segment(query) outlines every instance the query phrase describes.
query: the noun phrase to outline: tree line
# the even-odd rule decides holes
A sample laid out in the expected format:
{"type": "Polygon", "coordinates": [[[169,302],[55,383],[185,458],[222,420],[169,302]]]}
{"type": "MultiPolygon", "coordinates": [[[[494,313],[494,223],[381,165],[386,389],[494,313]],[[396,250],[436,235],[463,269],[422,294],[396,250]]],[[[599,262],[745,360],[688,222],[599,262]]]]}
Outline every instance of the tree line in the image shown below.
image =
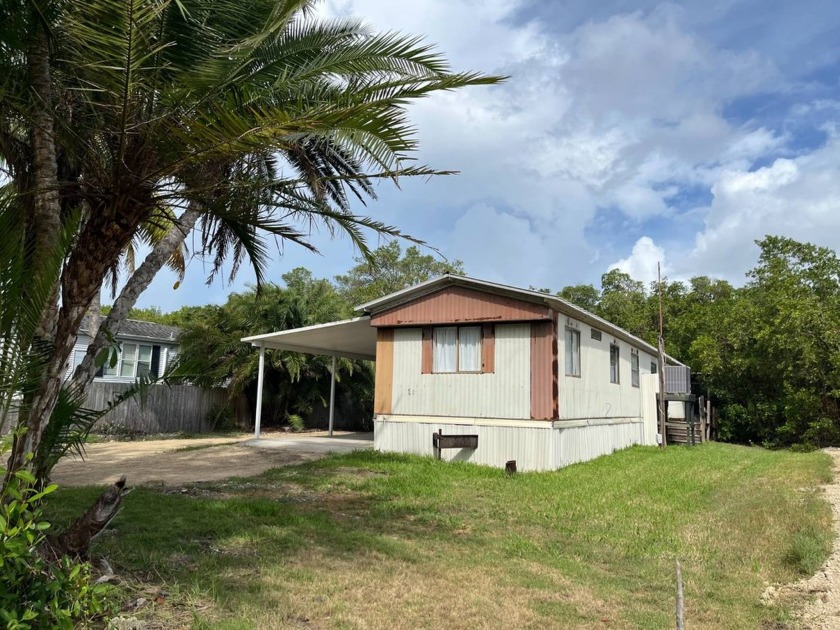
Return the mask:
{"type": "MultiPolygon", "coordinates": [[[[736,287],[724,280],[701,276],[685,281],[662,280],[665,351],[692,368],[695,393],[709,395],[720,412],[720,436],[729,441],[777,446],[803,445],[816,447],[840,443],[840,260],[833,250],[775,235],[756,242],[761,250],[756,266],[746,274],[744,286],[736,287]]],[[[646,285],[614,269],[603,276],[600,291],[591,285],[566,286],[558,295],[622,327],[656,346],[658,334],[659,300],[657,283],[646,285]]]]}

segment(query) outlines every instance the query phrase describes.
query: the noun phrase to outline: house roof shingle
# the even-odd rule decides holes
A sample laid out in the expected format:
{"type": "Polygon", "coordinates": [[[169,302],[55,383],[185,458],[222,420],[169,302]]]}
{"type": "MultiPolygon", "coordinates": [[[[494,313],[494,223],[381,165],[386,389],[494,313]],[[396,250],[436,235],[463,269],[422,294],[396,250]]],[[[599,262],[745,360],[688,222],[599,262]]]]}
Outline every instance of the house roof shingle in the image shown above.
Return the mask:
{"type": "MultiPolygon", "coordinates": [[[[138,338],[162,341],[175,342],[180,332],[179,327],[132,319],[126,319],[123,323],[117,336],[118,338],[123,337],[138,338]]],[[[80,327],[79,332],[83,334],[88,334],[90,327],[90,322],[89,315],[86,315],[80,327]]]]}

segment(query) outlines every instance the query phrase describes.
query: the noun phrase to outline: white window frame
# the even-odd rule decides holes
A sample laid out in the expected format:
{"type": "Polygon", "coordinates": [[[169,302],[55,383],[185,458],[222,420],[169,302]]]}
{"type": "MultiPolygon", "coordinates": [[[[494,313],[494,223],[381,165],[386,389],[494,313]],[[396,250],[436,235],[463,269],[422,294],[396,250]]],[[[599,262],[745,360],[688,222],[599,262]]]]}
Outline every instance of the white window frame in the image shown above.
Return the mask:
{"type": "Polygon", "coordinates": [[[103,377],[120,378],[128,378],[137,379],[139,364],[141,363],[140,358],[141,348],[149,348],[149,374],[151,372],[154,350],[154,344],[144,344],[137,342],[122,342],[118,350],[118,360],[116,366],[110,370],[109,361],[103,366],[103,377]],[[134,352],[133,367],[131,374],[123,374],[123,370],[125,351],[126,347],[132,347],[134,352]]]}
{"type": "Polygon", "coordinates": [[[484,343],[482,326],[478,326],[437,326],[433,328],[433,341],[432,372],[436,374],[482,374],[483,344],[484,343]],[[454,370],[444,370],[438,369],[437,358],[438,345],[435,341],[439,330],[448,330],[456,330],[455,337],[455,351],[454,370]],[[477,369],[473,370],[466,370],[462,369],[462,332],[466,329],[474,329],[478,331],[477,369]]]}
{"type": "Polygon", "coordinates": [[[657,374],[658,372],[658,363],[651,360],[650,365],[650,370],[651,374],[657,374]]]}
{"type": "Polygon", "coordinates": [[[610,382],[613,384],[620,384],[620,346],[614,343],[611,343],[609,348],[610,354],[610,382]],[[613,364],[613,353],[615,353],[615,364],[613,364]]]}
{"type": "Polygon", "coordinates": [[[565,329],[565,375],[570,377],[581,378],[581,361],[580,330],[567,326],[565,329]],[[571,372],[570,369],[570,358],[571,360],[571,372]]]}
{"type": "Polygon", "coordinates": [[[631,385],[636,388],[640,387],[640,360],[638,351],[631,351],[631,385]]]}

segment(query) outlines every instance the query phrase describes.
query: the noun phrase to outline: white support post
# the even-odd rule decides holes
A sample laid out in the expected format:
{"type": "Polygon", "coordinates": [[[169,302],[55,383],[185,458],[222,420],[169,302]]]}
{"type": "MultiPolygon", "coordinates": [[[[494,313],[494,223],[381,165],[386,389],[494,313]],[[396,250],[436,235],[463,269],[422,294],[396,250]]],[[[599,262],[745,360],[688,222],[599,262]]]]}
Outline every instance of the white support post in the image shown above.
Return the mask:
{"type": "Polygon", "coordinates": [[[331,381],[330,398],[329,421],[329,436],[332,438],[333,434],[335,403],[336,372],[336,365],[337,361],[335,355],[332,356],[331,381]]]}
{"type": "Polygon", "coordinates": [[[259,350],[259,364],[258,373],[257,394],[255,420],[255,431],[254,438],[259,440],[260,436],[261,419],[264,378],[265,349],[262,345],[259,350]]]}

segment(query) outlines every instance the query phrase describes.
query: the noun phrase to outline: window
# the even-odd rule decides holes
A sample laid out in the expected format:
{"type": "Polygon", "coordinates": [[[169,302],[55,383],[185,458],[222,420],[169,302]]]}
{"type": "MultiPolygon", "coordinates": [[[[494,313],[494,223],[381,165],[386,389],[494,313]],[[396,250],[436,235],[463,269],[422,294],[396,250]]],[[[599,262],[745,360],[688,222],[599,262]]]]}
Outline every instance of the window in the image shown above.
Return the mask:
{"type": "Polygon", "coordinates": [[[477,326],[467,327],[435,327],[433,333],[433,372],[438,373],[471,372],[481,372],[481,327],[477,326]]]}
{"type": "Polygon", "coordinates": [[[137,346],[133,344],[123,344],[122,353],[122,359],[119,373],[121,377],[134,377],[134,373],[137,355],[137,346]]]}
{"type": "Polygon", "coordinates": [[[658,368],[657,363],[652,361],[650,364],[650,373],[653,374],[657,374],[658,372],[658,368]]]}
{"type": "Polygon", "coordinates": [[[139,346],[136,375],[138,377],[143,377],[148,375],[151,373],[152,361],[152,347],[147,345],[141,345],[139,346]]]}
{"type": "Polygon", "coordinates": [[[602,334],[599,330],[592,328],[591,331],[591,339],[598,341],[602,341],[602,334]]]}
{"type": "Polygon", "coordinates": [[[619,383],[619,346],[612,344],[610,346],[610,382],[617,384],[619,383]]]}
{"type": "Polygon", "coordinates": [[[634,387],[639,387],[640,379],[640,373],[639,356],[637,352],[631,352],[631,385],[634,387]]]}
{"type": "Polygon", "coordinates": [[[565,349],[566,375],[579,377],[581,375],[580,360],[580,331],[567,327],[565,330],[565,349]]]}

